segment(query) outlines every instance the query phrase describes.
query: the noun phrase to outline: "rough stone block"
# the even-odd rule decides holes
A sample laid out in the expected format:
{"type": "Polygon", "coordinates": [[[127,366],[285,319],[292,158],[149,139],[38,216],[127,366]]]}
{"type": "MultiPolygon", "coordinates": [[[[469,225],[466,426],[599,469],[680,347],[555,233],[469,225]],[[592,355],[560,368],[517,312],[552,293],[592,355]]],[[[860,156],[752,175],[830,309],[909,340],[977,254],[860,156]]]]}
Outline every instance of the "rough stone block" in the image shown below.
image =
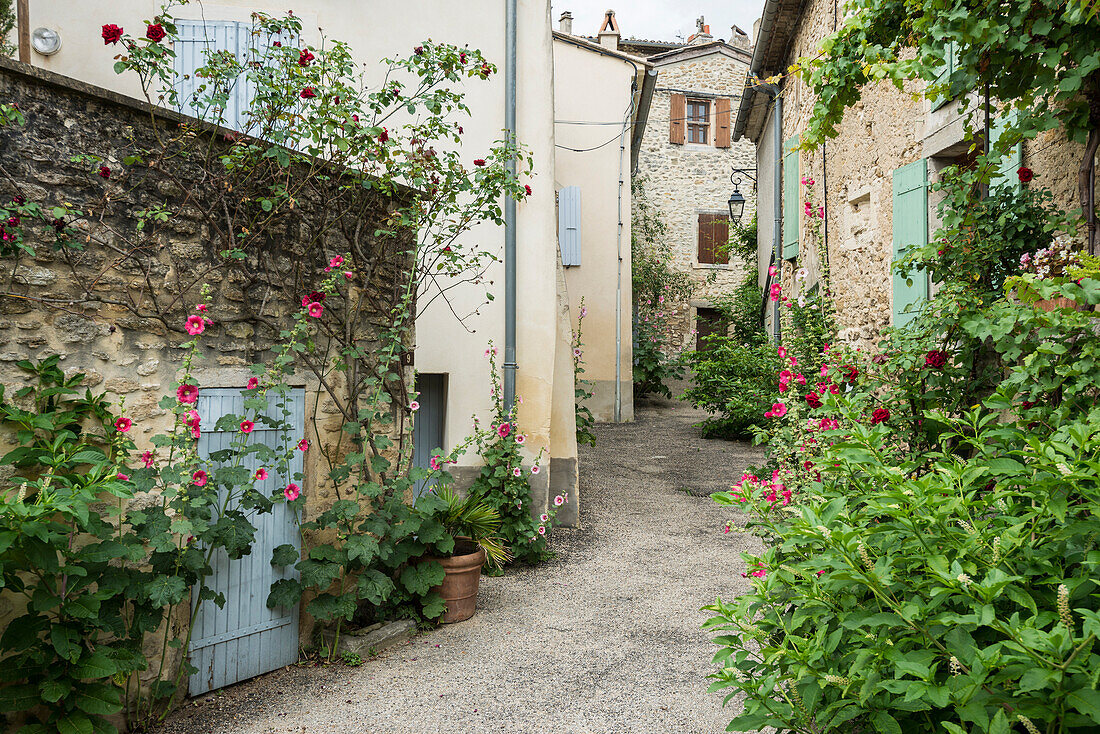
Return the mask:
{"type": "MultiPolygon", "coordinates": [[[[415,622],[411,620],[399,620],[393,622],[376,624],[369,627],[351,632],[343,632],[337,644],[337,652],[341,654],[346,653],[356,654],[365,659],[384,650],[409,640],[415,634],[416,628],[415,622]]],[[[331,646],[334,635],[328,630],[325,634],[325,643],[331,646]]]]}

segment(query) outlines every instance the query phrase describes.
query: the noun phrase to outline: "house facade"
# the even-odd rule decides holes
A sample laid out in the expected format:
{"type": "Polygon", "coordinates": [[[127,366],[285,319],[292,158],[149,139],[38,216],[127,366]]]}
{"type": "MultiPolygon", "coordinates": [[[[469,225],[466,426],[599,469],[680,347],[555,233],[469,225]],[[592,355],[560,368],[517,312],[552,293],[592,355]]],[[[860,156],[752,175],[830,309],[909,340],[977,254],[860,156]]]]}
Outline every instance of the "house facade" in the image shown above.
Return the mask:
{"type": "MultiPolygon", "coordinates": [[[[785,72],[798,58],[818,55],[822,40],[844,23],[843,11],[827,0],[767,0],[757,30],[750,68],[733,126],[733,140],[748,139],[755,143],[759,185],[758,280],[765,289],[778,280],[792,299],[821,287],[822,261],[827,258],[830,296],[835,307],[840,338],[859,347],[873,348],[884,328],[905,323],[934,290],[925,275],[906,280],[891,268],[908,247],[927,243],[936,231],[938,195],[931,189],[945,167],[966,161],[970,144],[964,137],[966,125],[996,141],[999,128],[995,112],[987,129],[981,105],[974,98],[964,115],[960,100],[928,100],[922,83],[912,82],[900,91],[887,81],[868,87],[837,128],[839,134],[811,154],[794,149],[811,116],[814,100],[805,82],[785,72]],[[805,214],[808,201],[815,216],[823,205],[824,217],[817,221],[805,214]],[[776,277],[769,276],[769,265],[777,265],[776,277]],[[778,78],[773,86],[761,80],[778,78]]],[[[1054,129],[1022,143],[1000,161],[998,175],[1011,182],[1019,166],[1026,165],[1053,191],[1057,204],[1067,210],[1078,209],[1075,174],[1084,146],[1068,141],[1060,131],[1054,129]]],[[[778,334],[777,303],[766,314],[772,334],[778,334]]]]}
{"type": "MultiPolygon", "coordinates": [[[[725,326],[713,306],[716,296],[731,293],[744,278],[745,266],[725,250],[730,234],[728,200],[736,184],[746,200],[742,223],[748,222],[755,213],[755,148],[748,140],[732,140],[732,113],[736,111],[751,57],[749,38],[734,26],[729,42],[713,37],[700,17],[697,32],[683,45],[648,56],[658,78],[635,172],[641,192],[666,223],[672,268],[689,275],[695,286],[689,302],[674,305],[681,347],[693,349],[701,345],[700,338],[710,333],[725,333],[725,326]]],[[[627,40],[626,48],[655,48],[654,42],[627,40]]]]}

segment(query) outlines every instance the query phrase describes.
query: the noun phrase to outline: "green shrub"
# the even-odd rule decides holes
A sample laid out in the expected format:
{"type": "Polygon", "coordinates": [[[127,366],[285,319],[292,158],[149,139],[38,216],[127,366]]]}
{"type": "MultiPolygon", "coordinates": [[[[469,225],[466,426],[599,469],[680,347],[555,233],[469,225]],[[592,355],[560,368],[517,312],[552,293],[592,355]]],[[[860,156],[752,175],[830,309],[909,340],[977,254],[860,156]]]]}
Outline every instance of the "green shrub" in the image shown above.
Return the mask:
{"type": "Polygon", "coordinates": [[[694,376],[694,385],[681,396],[696,407],[714,414],[701,423],[704,438],[742,439],[752,436],[750,428],[761,424],[778,393],[773,378],[781,366],[774,347],[761,341],[756,343],[746,344],[733,337],[708,337],[708,349],[688,353],[685,358],[694,376]]]}

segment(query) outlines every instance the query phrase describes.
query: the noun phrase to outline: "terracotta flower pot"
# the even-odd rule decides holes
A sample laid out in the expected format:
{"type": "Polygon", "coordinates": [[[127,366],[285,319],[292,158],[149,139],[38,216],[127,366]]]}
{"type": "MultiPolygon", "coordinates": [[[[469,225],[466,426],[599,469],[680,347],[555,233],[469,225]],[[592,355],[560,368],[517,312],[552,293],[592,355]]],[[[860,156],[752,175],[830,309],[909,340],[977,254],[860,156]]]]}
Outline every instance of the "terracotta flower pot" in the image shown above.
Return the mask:
{"type": "Polygon", "coordinates": [[[445,578],[441,584],[433,588],[445,600],[447,607],[441,621],[447,623],[464,621],[474,614],[482,567],[487,559],[483,549],[468,541],[456,540],[455,555],[448,557],[428,557],[429,560],[435,560],[441,564],[446,574],[445,578]]]}
{"type": "Polygon", "coordinates": [[[1035,303],[1036,307],[1045,311],[1050,312],[1056,309],[1069,309],[1074,310],[1078,308],[1078,303],[1072,299],[1065,297],[1059,297],[1052,299],[1040,300],[1035,303]]]}

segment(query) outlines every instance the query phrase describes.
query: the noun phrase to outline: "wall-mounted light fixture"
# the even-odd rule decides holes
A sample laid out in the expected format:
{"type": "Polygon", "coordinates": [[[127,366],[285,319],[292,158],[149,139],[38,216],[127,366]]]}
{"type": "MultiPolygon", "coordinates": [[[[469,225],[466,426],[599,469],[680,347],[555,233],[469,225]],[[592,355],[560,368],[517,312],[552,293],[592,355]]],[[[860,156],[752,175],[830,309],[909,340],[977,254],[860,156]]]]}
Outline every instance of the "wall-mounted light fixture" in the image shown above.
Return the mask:
{"type": "Polygon", "coordinates": [[[48,56],[55,54],[60,50],[62,44],[60,34],[55,30],[43,27],[40,27],[33,30],[31,34],[31,43],[34,50],[41,55],[48,56]]]}
{"type": "Polygon", "coordinates": [[[728,206],[730,219],[735,225],[739,224],[743,216],[746,200],[743,194],[739,190],[742,175],[753,181],[755,191],[756,177],[750,174],[755,174],[756,169],[733,169],[731,173],[730,179],[734,186],[734,190],[731,194],[728,200],[728,206]]]}

